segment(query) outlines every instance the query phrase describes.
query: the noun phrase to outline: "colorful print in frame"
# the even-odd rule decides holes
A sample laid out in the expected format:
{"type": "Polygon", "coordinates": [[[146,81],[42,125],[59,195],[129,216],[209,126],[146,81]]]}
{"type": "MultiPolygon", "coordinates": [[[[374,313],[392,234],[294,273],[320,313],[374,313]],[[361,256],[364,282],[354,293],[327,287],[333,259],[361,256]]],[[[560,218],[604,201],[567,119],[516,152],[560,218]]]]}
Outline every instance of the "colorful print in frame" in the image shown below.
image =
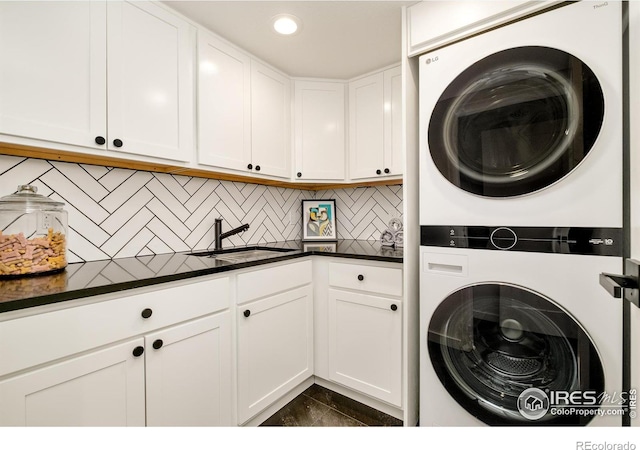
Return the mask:
{"type": "Polygon", "coordinates": [[[303,241],[337,241],[336,216],[336,207],[335,199],[327,200],[302,200],[302,207],[303,231],[303,241]]]}

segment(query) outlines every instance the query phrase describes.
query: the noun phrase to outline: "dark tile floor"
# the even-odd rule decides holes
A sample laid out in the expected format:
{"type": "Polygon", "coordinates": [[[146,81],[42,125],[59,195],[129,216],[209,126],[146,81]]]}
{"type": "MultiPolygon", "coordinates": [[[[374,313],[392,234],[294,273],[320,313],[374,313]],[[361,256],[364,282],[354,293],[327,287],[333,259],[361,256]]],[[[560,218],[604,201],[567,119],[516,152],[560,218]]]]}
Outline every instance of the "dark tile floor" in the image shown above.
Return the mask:
{"type": "Polygon", "coordinates": [[[318,385],[314,384],[261,424],[261,426],[302,426],[325,427],[365,426],[402,426],[402,421],[347,397],[318,385]]]}

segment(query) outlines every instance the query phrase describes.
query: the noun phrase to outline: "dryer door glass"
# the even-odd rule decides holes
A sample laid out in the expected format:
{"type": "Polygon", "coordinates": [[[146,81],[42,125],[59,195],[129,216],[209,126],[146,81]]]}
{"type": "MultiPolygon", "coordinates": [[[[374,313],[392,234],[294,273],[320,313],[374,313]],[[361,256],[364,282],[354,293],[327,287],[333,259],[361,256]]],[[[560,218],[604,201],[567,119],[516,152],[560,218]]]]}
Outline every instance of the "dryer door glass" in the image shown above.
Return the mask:
{"type": "MultiPolygon", "coordinates": [[[[591,340],[575,319],[551,301],[527,289],[505,284],[481,284],[464,288],[447,297],[436,310],[429,324],[428,339],[429,356],[438,377],[451,396],[472,415],[490,425],[586,425],[594,416],[587,414],[560,414],[551,407],[556,399],[577,391],[588,391],[599,395],[604,393],[604,374],[601,361],[591,340]],[[528,408],[533,401],[535,408],[528,408]]],[[[593,410],[597,409],[603,398],[598,397],[593,410]]]]}
{"type": "Polygon", "coordinates": [[[446,88],[433,109],[428,128],[429,151],[438,170],[451,182],[460,188],[478,195],[492,197],[508,197],[531,193],[554,183],[572,171],[585,157],[593,146],[600,131],[604,115],[604,99],[601,86],[593,72],[578,58],[559,50],[545,47],[532,46],[508,49],[486,57],[467,68],[446,88]]]}

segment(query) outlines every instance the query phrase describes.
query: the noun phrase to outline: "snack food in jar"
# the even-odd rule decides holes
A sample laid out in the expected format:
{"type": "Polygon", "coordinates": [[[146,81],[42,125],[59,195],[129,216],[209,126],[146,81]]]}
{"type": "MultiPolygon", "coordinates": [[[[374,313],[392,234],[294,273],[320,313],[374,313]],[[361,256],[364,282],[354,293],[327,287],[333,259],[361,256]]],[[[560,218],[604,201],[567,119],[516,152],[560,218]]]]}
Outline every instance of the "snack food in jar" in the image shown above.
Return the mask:
{"type": "Polygon", "coordinates": [[[0,277],[16,277],[39,274],[48,274],[61,271],[67,266],[67,212],[63,209],[64,203],[37,193],[37,187],[32,185],[19,185],[16,193],[0,198],[0,277]]]}

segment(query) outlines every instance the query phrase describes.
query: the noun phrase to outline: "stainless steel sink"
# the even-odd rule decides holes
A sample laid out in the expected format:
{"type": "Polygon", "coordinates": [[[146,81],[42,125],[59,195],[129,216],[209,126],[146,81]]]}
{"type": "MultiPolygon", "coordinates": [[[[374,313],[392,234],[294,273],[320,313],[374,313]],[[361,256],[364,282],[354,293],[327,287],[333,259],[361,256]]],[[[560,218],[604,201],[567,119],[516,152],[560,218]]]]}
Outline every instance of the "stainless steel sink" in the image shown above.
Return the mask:
{"type": "Polygon", "coordinates": [[[208,251],[189,253],[189,255],[212,258],[233,264],[248,262],[275,257],[294,250],[295,249],[275,248],[251,247],[253,248],[241,249],[235,249],[212,251],[208,251]]]}

